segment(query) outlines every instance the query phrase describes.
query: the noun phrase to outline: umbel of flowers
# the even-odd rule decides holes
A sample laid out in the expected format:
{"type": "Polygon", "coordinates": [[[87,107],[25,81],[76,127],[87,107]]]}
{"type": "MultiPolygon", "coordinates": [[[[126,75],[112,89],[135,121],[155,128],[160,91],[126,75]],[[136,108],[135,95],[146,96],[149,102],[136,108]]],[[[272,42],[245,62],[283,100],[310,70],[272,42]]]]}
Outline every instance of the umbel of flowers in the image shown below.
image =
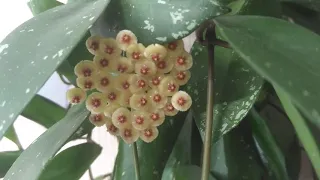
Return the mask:
{"type": "Polygon", "coordinates": [[[191,55],[185,51],[183,41],[179,40],[163,45],[157,44],[153,44],[146,47],[138,41],[134,33],[128,30],[122,30],[117,34],[116,39],[97,36],[93,36],[87,39],[86,44],[88,51],[94,55],[93,60],[83,60],[76,65],[74,71],[77,77],[77,87],[68,90],[67,95],[68,101],[72,104],[86,103],[86,107],[91,113],[89,119],[94,125],[99,126],[105,125],[109,133],[116,136],[121,136],[126,143],[134,143],[139,137],[146,142],[152,142],[159,134],[157,127],[161,125],[165,120],[165,116],[174,116],[180,111],[187,111],[190,107],[192,103],[191,97],[185,91],[179,91],[179,87],[185,85],[189,80],[191,75],[189,70],[193,64],[193,60],[191,55]],[[91,94],[87,96],[88,90],[93,90],[91,94]]]}

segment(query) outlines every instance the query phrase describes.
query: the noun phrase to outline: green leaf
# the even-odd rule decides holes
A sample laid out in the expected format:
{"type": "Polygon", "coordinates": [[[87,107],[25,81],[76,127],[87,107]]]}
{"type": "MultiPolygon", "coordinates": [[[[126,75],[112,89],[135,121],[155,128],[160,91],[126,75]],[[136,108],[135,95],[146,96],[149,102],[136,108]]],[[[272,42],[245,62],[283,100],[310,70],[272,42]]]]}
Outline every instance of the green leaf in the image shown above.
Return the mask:
{"type": "Polygon", "coordinates": [[[316,0],[281,0],[282,2],[286,2],[295,3],[303,6],[313,10],[316,11],[320,12],[320,1],[316,0]]]}
{"type": "MultiPolygon", "coordinates": [[[[159,135],[156,140],[151,143],[145,143],[140,140],[137,142],[140,168],[141,180],[161,180],[161,176],[172,149],[186,117],[187,113],[186,112],[180,113],[173,117],[167,117],[164,123],[159,128],[159,135]]],[[[113,174],[113,179],[120,180],[132,180],[135,175],[133,164],[132,146],[124,143],[121,139],[119,145],[119,149],[117,157],[113,174]]]]}
{"type": "MultiPolygon", "coordinates": [[[[58,67],[57,72],[59,74],[65,76],[68,80],[70,82],[74,85],[76,85],[76,76],[74,73],[74,67],[79,61],[87,59],[93,59],[93,54],[89,53],[85,45],[85,42],[90,36],[89,30],[86,34],[70,54],[66,61],[62,62],[60,66],[58,67]]],[[[37,15],[47,10],[55,7],[63,4],[54,0],[44,0],[46,1],[40,0],[31,0],[28,4],[30,8],[34,15],[37,15]]]]}
{"type": "Polygon", "coordinates": [[[71,136],[69,140],[72,140],[77,139],[82,137],[86,134],[87,134],[93,130],[96,126],[93,125],[89,120],[89,115],[83,122],[82,124],[76,132],[71,136]]]}
{"type": "Polygon", "coordinates": [[[39,14],[49,9],[53,8],[57,6],[63,5],[64,4],[60,2],[55,0],[31,0],[27,3],[28,5],[28,6],[34,15],[39,14]]]}
{"type": "MultiPolygon", "coordinates": [[[[256,73],[231,50],[217,47],[215,49],[215,63],[214,67],[215,75],[215,87],[214,107],[213,144],[218,141],[221,137],[233,128],[236,127],[249,111],[258,96],[263,80],[260,76],[256,73]]],[[[206,114],[206,107],[207,91],[208,66],[207,59],[208,59],[206,47],[202,46],[197,43],[195,43],[192,48],[191,52],[194,59],[194,64],[190,71],[191,71],[191,78],[184,89],[190,94],[193,100],[192,110],[193,110],[195,119],[201,135],[204,137],[206,114]]]]}
{"type": "Polygon", "coordinates": [[[266,159],[268,168],[273,172],[277,180],[278,179],[285,180],[289,180],[290,178],[289,177],[286,169],[285,158],[270,131],[266,122],[265,121],[259,114],[256,110],[252,109],[247,117],[247,118],[250,122],[252,127],[253,136],[256,141],[262,152],[263,157],[266,159]]]}
{"type": "Polygon", "coordinates": [[[50,180],[57,179],[76,180],[80,179],[96,158],[100,155],[102,148],[98,145],[94,143],[85,143],[83,144],[77,145],[69,148],[63,151],[56,156],[55,156],[53,160],[49,162],[40,176],[38,180],[50,180]]]}
{"type": "Polygon", "coordinates": [[[119,30],[128,29],[135,33],[138,37],[138,41],[146,45],[153,43],[163,43],[172,41],[176,39],[180,39],[190,34],[204,21],[228,12],[226,8],[220,6],[217,0],[196,1],[192,0],[153,0],[155,1],[145,0],[140,1],[132,0],[115,0],[110,3],[109,7],[93,27],[92,33],[99,34],[109,37],[114,37],[119,30]]]}
{"type": "Polygon", "coordinates": [[[229,6],[232,10],[231,15],[239,14],[244,15],[256,15],[267,16],[280,17],[281,15],[281,6],[279,1],[277,0],[267,0],[269,1],[261,0],[238,0],[229,4],[229,6]]]}
{"type": "Polygon", "coordinates": [[[318,177],[320,177],[320,149],[311,132],[305,120],[301,115],[299,112],[292,103],[291,99],[285,91],[284,91],[279,87],[275,85],[274,87],[284,108],[294,127],[296,131],[298,137],[304,147],[305,151],[306,151],[318,177]]]}
{"type": "Polygon", "coordinates": [[[1,116],[0,129],[0,139],[19,114],[45,82],[55,70],[68,56],[73,49],[86,33],[88,28],[92,25],[108,4],[110,0],[83,0],[54,8],[42,13],[21,25],[8,35],[0,45],[0,73],[0,81],[2,85],[0,89],[0,112],[1,116]]]}
{"type": "Polygon", "coordinates": [[[29,103],[24,109],[21,115],[42,125],[47,128],[49,128],[65,116],[67,110],[48,99],[39,95],[35,95],[29,103]]]}
{"type": "Polygon", "coordinates": [[[15,162],[6,175],[4,179],[7,180],[21,180],[28,176],[28,180],[36,180],[39,176],[49,160],[53,157],[69,138],[71,136],[75,133],[82,123],[86,118],[89,113],[86,108],[84,102],[83,104],[72,107],[64,118],[57,123],[49,129],[44,133],[27,148],[15,162]],[[26,162],[28,163],[26,166],[26,162]]]}
{"type": "MultiPolygon", "coordinates": [[[[183,166],[178,166],[173,169],[172,171],[172,175],[170,178],[170,180],[172,179],[177,180],[197,180],[201,179],[201,169],[199,166],[193,165],[181,165],[183,166]]],[[[217,180],[211,175],[209,175],[209,180],[217,180]]],[[[165,180],[169,180],[169,178],[167,179],[163,179],[165,180]]]]}
{"type": "Polygon", "coordinates": [[[264,173],[264,170],[261,163],[260,164],[259,156],[252,137],[252,131],[249,125],[247,120],[245,119],[235,128],[221,138],[217,143],[212,146],[211,153],[211,170],[214,176],[215,177],[220,180],[261,180],[264,173]]]}
{"type": "Polygon", "coordinates": [[[318,62],[320,55],[320,36],[317,35],[299,26],[277,19],[267,17],[251,16],[227,16],[214,19],[222,35],[230,44],[237,53],[260,74],[273,84],[282,88],[305,114],[320,128],[320,97],[318,84],[320,67],[318,62]]]}
{"type": "MultiPolygon", "coordinates": [[[[162,180],[173,179],[177,179],[175,176],[175,169],[181,166],[182,165],[191,165],[191,161],[192,151],[191,137],[192,125],[192,114],[190,111],[187,117],[184,124],[179,134],[177,141],[176,141],[169,158],[166,164],[164,171],[162,175],[162,180]]],[[[199,177],[195,178],[196,179],[200,179],[200,175],[199,177]]]]}
{"type": "Polygon", "coordinates": [[[0,178],[4,177],[4,176],[7,172],[14,162],[19,156],[21,153],[21,151],[3,151],[5,152],[0,152],[0,178]]]}
{"type": "Polygon", "coordinates": [[[6,132],[5,135],[6,139],[7,138],[16,144],[21,151],[23,148],[16,133],[15,129],[13,125],[12,124],[6,132]]]}

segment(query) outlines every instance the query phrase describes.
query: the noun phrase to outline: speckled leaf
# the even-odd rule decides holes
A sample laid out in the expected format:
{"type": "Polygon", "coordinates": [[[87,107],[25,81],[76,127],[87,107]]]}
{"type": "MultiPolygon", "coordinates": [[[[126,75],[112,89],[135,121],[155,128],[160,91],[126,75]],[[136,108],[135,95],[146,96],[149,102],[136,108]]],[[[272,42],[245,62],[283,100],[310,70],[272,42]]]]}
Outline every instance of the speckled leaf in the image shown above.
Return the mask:
{"type": "MultiPolygon", "coordinates": [[[[137,143],[138,147],[139,161],[140,166],[141,180],[160,180],[165,166],[168,159],[170,155],[179,133],[186,117],[187,113],[180,113],[174,117],[167,117],[164,123],[159,128],[159,135],[156,140],[151,143],[145,143],[140,140],[137,143]]],[[[133,162],[132,149],[131,145],[126,144],[121,140],[119,145],[119,149],[117,157],[113,174],[113,180],[132,180],[135,175],[133,162]]]]}
{"type": "Polygon", "coordinates": [[[55,70],[68,56],[73,49],[86,33],[88,28],[92,25],[108,4],[110,0],[83,0],[54,8],[42,13],[21,25],[8,35],[0,45],[0,81],[2,85],[0,89],[0,139],[8,128],[35,94],[55,70]]]}
{"type": "Polygon", "coordinates": [[[54,180],[52,179],[61,180],[63,179],[68,180],[77,180],[81,178],[81,177],[87,170],[95,159],[100,155],[102,148],[98,145],[94,143],[86,143],[74,146],[73,146],[61,152],[50,161],[40,176],[38,180],[54,180]]]}
{"type": "Polygon", "coordinates": [[[137,35],[139,41],[146,45],[152,43],[163,43],[182,38],[193,32],[203,21],[228,12],[228,10],[219,5],[217,0],[196,1],[192,0],[144,0],[140,1],[134,0],[112,0],[109,7],[104,14],[97,22],[91,31],[95,34],[101,34],[108,37],[113,36],[120,30],[125,29],[129,29],[137,35]]]}
{"type": "Polygon", "coordinates": [[[6,173],[10,168],[14,162],[19,156],[21,153],[21,151],[3,151],[5,152],[0,152],[0,178],[4,177],[6,173]]]}
{"type": "MultiPolygon", "coordinates": [[[[61,75],[62,75],[67,78],[69,82],[70,82],[74,85],[76,85],[76,78],[77,78],[73,71],[75,64],[82,60],[90,59],[94,58],[92,54],[88,52],[86,47],[85,42],[90,35],[89,30],[88,30],[84,37],[83,37],[81,41],[79,41],[77,46],[73,49],[66,61],[63,61],[59,67],[58,66],[57,73],[61,75]]],[[[35,16],[49,9],[53,8],[57,6],[62,5],[63,4],[54,0],[32,0],[28,2],[28,5],[30,9],[35,16]]]]}
{"type": "Polygon", "coordinates": [[[89,113],[86,108],[84,102],[83,104],[72,107],[64,118],[57,123],[45,132],[28,147],[15,162],[6,175],[4,180],[21,180],[28,176],[28,180],[36,180],[39,176],[49,160],[50,160],[65,143],[69,138],[78,129],[89,113]],[[26,162],[28,164],[26,167],[26,162]]]}
{"type": "MultiPolygon", "coordinates": [[[[223,135],[239,124],[239,123],[245,116],[251,108],[257,97],[263,81],[261,77],[257,74],[231,50],[217,47],[215,49],[215,92],[214,102],[215,100],[214,109],[214,120],[213,143],[217,142],[223,135]]],[[[192,77],[185,88],[187,92],[191,95],[193,102],[192,108],[196,122],[202,136],[204,136],[206,115],[207,83],[207,74],[208,70],[207,61],[207,48],[195,43],[192,48],[191,52],[194,59],[194,64],[191,70],[192,77]]]]}
{"type": "Polygon", "coordinates": [[[320,86],[318,86],[320,66],[319,62],[320,52],[320,36],[304,28],[279,19],[255,16],[230,16],[226,17],[220,17],[215,19],[218,29],[239,55],[260,74],[273,84],[282,88],[290,97],[293,101],[313,122],[316,126],[320,127],[320,86]]]}
{"type": "Polygon", "coordinates": [[[245,118],[237,127],[233,129],[227,134],[222,137],[217,143],[212,146],[211,155],[211,171],[216,178],[220,180],[261,180],[264,173],[263,165],[260,162],[258,153],[253,140],[250,127],[245,118]]]}
{"type": "Polygon", "coordinates": [[[57,6],[63,5],[64,4],[60,2],[55,0],[31,0],[27,3],[29,8],[35,16],[35,14],[37,14],[41,13],[47,10],[57,6]]]}
{"type": "Polygon", "coordinates": [[[282,2],[286,2],[295,3],[311,9],[315,11],[316,11],[320,12],[320,1],[318,0],[281,0],[282,2]]]}

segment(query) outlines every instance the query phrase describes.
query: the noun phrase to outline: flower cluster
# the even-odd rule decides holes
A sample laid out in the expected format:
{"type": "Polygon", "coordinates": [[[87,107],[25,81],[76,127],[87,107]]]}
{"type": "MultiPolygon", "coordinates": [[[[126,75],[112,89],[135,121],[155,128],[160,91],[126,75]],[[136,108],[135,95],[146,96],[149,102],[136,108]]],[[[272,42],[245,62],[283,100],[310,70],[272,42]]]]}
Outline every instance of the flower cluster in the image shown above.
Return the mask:
{"type": "Polygon", "coordinates": [[[190,107],[192,103],[191,97],[185,91],[179,91],[179,87],[187,83],[191,75],[189,70],[193,64],[192,56],[184,50],[184,45],[182,40],[178,40],[165,45],[153,44],[146,47],[137,41],[137,37],[129,30],[122,30],[117,34],[116,39],[93,36],[87,39],[86,44],[88,51],[94,55],[93,61],[89,60],[83,60],[76,65],[74,71],[77,76],[77,87],[70,89],[67,93],[68,101],[73,104],[78,104],[85,101],[87,109],[91,112],[89,119],[94,125],[99,126],[106,125],[108,131],[113,135],[120,135],[126,143],[134,143],[139,137],[146,142],[152,142],[159,134],[157,127],[161,125],[164,121],[166,116],[174,116],[180,111],[187,111],[190,107]],[[97,90],[87,96],[86,90],[97,90]]]}

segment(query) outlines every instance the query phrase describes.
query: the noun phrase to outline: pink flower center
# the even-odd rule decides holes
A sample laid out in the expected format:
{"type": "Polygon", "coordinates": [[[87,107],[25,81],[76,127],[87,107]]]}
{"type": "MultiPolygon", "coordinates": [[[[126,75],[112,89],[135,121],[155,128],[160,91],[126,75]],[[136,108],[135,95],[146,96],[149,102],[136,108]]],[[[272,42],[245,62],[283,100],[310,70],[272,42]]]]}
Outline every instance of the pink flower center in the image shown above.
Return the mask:
{"type": "Polygon", "coordinates": [[[144,135],[149,138],[152,137],[153,134],[151,129],[147,129],[144,131],[144,135]]]}
{"type": "Polygon", "coordinates": [[[179,65],[183,65],[187,62],[186,61],[185,57],[178,57],[177,62],[179,65]]]}
{"type": "Polygon", "coordinates": [[[132,58],[136,60],[139,60],[140,58],[140,53],[138,52],[133,52],[132,54],[132,58]]]}
{"type": "Polygon", "coordinates": [[[79,103],[80,101],[80,96],[74,96],[72,99],[72,103],[79,103]]]}
{"type": "Polygon", "coordinates": [[[176,85],[172,83],[171,82],[168,86],[168,91],[173,92],[176,90],[176,85]]]}
{"type": "Polygon", "coordinates": [[[94,84],[90,81],[86,81],[84,84],[84,87],[87,89],[91,89],[93,85],[94,84]]]}
{"type": "Polygon", "coordinates": [[[141,98],[140,101],[140,105],[145,106],[147,103],[147,99],[143,98],[141,98]]]}
{"type": "Polygon", "coordinates": [[[93,99],[91,104],[92,104],[93,107],[98,108],[101,104],[101,100],[99,99],[93,99]]]}
{"type": "Polygon", "coordinates": [[[106,53],[111,55],[112,53],[113,55],[114,50],[115,49],[109,46],[106,46],[105,51],[106,53]]]}
{"type": "Polygon", "coordinates": [[[113,92],[112,92],[108,95],[108,99],[112,101],[116,100],[116,96],[117,97],[115,93],[113,92]]]}
{"type": "Polygon", "coordinates": [[[126,117],[123,115],[122,115],[118,117],[118,122],[123,123],[127,122],[126,121],[126,117]]]}
{"type": "Polygon", "coordinates": [[[92,70],[88,68],[84,69],[83,70],[83,74],[86,78],[87,77],[91,76],[92,72],[92,70]]]}
{"type": "Polygon", "coordinates": [[[126,129],[124,132],[124,136],[127,137],[131,137],[132,135],[132,133],[130,129],[126,129]]]}
{"type": "Polygon", "coordinates": [[[161,97],[159,94],[157,94],[153,96],[153,100],[156,102],[160,102],[162,98],[161,97]]]}
{"type": "Polygon", "coordinates": [[[92,44],[91,42],[90,48],[94,50],[95,51],[99,49],[99,43],[96,41],[92,41],[92,44]]]}
{"type": "Polygon", "coordinates": [[[94,122],[98,122],[102,121],[102,116],[99,114],[95,115],[94,114],[93,120],[94,122]]]}
{"type": "Polygon", "coordinates": [[[176,77],[178,78],[176,79],[183,80],[184,80],[186,76],[184,72],[179,72],[176,77]]]}
{"type": "Polygon", "coordinates": [[[144,118],[139,116],[136,118],[136,123],[141,125],[142,124],[144,123],[144,118]]]}
{"type": "Polygon", "coordinates": [[[100,61],[100,65],[103,67],[107,67],[109,65],[109,61],[108,60],[104,58],[105,59],[101,59],[100,61]]]}
{"type": "Polygon", "coordinates": [[[128,89],[130,85],[127,81],[122,84],[123,89],[128,89]]]}
{"type": "Polygon", "coordinates": [[[156,86],[160,84],[160,79],[157,77],[152,79],[152,84],[156,86]]]}
{"type": "Polygon", "coordinates": [[[165,69],[166,67],[166,62],[164,61],[160,61],[157,65],[158,68],[161,69],[165,69]]]}
{"type": "Polygon", "coordinates": [[[114,133],[116,133],[118,131],[118,127],[117,129],[112,123],[109,127],[108,125],[108,130],[114,133]]]}
{"type": "Polygon", "coordinates": [[[140,73],[144,75],[147,75],[149,71],[149,68],[145,66],[144,66],[140,69],[140,73]]]}
{"type": "Polygon", "coordinates": [[[176,50],[177,46],[177,43],[173,42],[171,42],[170,44],[169,42],[168,48],[173,51],[176,50]]]}
{"type": "Polygon", "coordinates": [[[169,104],[167,104],[166,109],[171,112],[172,111],[174,111],[174,108],[171,103],[169,104]]]}
{"type": "Polygon", "coordinates": [[[159,114],[153,113],[152,112],[151,119],[155,121],[159,119],[159,114]]]}
{"type": "Polygon", "coordinates": [[[129,35],[125,34],[124,36],[123,34],[122,41],[122,42],[126,43],[130,43],[131,39],[131,37],[129,35]]]}
{"type": "Polygon", "coordinates": [[[143,80],[138,80],[138,85],[140,88],[144,88],[146,84],[147,83],[143,80]]]}
{"type": "Polygon", "coordinates": [[[151,55],[151,59],[156,62],[157,62],[161,59],[160,58],[159,54],[153,54],[155,55],[151,55]]]}
{"type": "Polygon", "coordinates": [[[109,79],[105,77],[106,78],[103,78],[100,80],[100,84],[103,86],[107,86],[109,83],[109,79]]]}
{"type": "Polygon", "coordinates": [[[126,72],[127,68],[125,65],[120,65],[122,64],[118,65],[118,66],[117,70],[122,73],[126,72]]]}
{"type": "Polygon", "coordinates": [[[183,97],[179,97],[181,98],[178,98],[177,103],[181,106],[185,105],[186,101],[183,97]]]}

